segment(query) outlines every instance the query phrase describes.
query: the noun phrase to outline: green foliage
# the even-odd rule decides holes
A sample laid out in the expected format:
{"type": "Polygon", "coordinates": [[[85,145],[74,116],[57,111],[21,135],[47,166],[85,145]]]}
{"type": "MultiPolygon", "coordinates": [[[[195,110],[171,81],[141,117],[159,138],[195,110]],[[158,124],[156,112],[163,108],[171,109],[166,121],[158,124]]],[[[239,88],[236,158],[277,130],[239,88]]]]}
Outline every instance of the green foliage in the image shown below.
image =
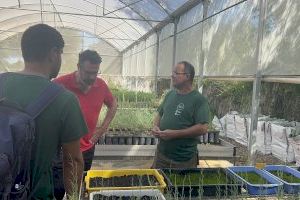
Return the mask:
{"type": "Polygon", "coordinates": [[[268,115],[275,118],[284,119],[292,121],[300,121],[300,84],[273,83],[263,83],[261,93],[261,110],[262,114],[268,115]]]}
{"type": "Polygon", "coordinates": [[[203,83],[204,89],[203,93],[208,99],[210,105],[210,109],[213,115],[217,115],[219,117],[224,115],[230,111],[235,110],[241,113],[250,113],[252,94],[252,82],[246,82],[224,81],[217,81],[205,80],[203,83]]]}
{"type": "MultiPolygon", "coordinates": [[[[251,111],[252,98],[252,94],[253,82],[246,82],[205,80],[203,83],[204,85],[204,89],[203,93],[208,99],[212,113],[220,117],[231,111],[237,111],[242,114],[249,114],[251,111]]],[[[261,86],[260,114],[267,115],[276,118],[280,119],[284,119],[292,121],[300,121],[300,85],[294,84],[275,83],[271,83],[263,82],[261,86]]]]}
{"type": "Polygon", "coordinates": [[[121,87],[113,86],[115,87],[110,87],[111,91],[112,91],[113,95],[117,100],[119,105],[121,105],[118,107],[155,107],[157,102],[156,97],[154,93],[149,93],[138,91],[139,92],[134,91],[130,91],[122,88],[121,87]]]}
{"type": "Polygon", "coordinates": [[[237,173],[237,174],[248,182],[252,184],[268,184],[268,181],[262,177],[258,174],[254,172],[241,172],[237,173]]]}
{"type": "MultiPolygon", "coordinates": [[[[155,111],[154,109],[146,108],[122,108],[118,109],[116,114],[113,120],[110,125],[110,128],[113,129],[132,130],[133,131],[148,131],[152,129],[153,120],[155,115],[155,111]]],[[[106,111],[102,112],[101,111],[100,119],[101,123],[103,121],[106,111]]]]}
{"type": "MultiPolygon", "coordinates": [[[[118,109],[114,118],[111,123],[109,128],[113,129],[117,129],[137,131],[148,131],[152,129],[154,116],[159,103],[159,99],[157,99],[155,94],[151,93],[130,91],[121,87],[112,82],[109,82],[108,85],[113,94],[113,96],[117,98],[118,104],[118,109]]],[[[104,118],[106,113],[106,109],[101,111],[99,119],[98,126],[100,125],[104,118]]]]}
{"type": "Polygon", "coordinates": [[[269,171],[269,172],[283,180],[289,183],[300,183],[300,178],[298,178],[291,174],[290,173],[286,173],[282,171],[269,171]]]}
{"type": "Polygon", "coordinates": [[[228,184],[228,181],[225,173],[221,172],[220,173],[214,172],[207,172],[203,171],[203,173],[189,173],[185,174],[173,173],[167,174],[167,175],[172,183],[176,186],[176,185],[181,186],[187,185],[191,185],[195,186],[196,185],[200,185],[221,184],[228,184]]]}

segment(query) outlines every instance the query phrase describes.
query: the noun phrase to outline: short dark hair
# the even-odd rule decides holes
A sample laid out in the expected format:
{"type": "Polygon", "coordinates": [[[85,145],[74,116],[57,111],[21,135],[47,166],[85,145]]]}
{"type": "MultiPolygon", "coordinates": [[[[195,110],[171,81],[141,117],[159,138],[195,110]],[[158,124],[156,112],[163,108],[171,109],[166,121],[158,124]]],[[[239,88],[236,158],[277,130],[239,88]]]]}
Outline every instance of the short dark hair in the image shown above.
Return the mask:
{"type": "Polygon", "coordinates": [[[54,48],[63,49],[64,45],[64,41],[62,35],[54,28],[48,25],[44,24],[38,24],[30,27],[23,33],[21,41],[21,48],[23,57],[25,62],[33,62],[37,61],[40,62],[45,60],[47,56],[48,53],[54,48]]]}
{"type": "Polygon", "coordinates": [[[79,53],[79,59],[78,63],[80,67],[82,63],[83,65],[83,62],[88,61],[92,64],[100,64],[102,62],[102,58],[100,56],[96,51],[90,50],[86,50],[79,53]]]}
{"type": "Polygon", "coordinates": [[[184,71],[188,76],[189,74],[189,79],[192,83],[193,82],[195,74],[195,70],[193,65],[190,63],[186,61],[182,61],[177,64],[183,64],[184,66],[184,71]]]}

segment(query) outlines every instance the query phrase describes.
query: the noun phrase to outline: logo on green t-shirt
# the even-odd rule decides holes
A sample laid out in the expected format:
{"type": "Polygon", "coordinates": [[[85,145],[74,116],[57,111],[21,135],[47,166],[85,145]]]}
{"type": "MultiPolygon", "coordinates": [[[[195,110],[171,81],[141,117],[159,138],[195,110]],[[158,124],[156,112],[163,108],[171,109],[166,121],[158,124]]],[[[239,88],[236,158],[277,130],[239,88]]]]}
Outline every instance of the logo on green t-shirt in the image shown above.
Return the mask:
{"type": "Polygon", "coordinates": [[[179,103],[175,112],[175,116],[180,116],[182,112],[184,109],[184,104],[183,103],[179,103]]]}

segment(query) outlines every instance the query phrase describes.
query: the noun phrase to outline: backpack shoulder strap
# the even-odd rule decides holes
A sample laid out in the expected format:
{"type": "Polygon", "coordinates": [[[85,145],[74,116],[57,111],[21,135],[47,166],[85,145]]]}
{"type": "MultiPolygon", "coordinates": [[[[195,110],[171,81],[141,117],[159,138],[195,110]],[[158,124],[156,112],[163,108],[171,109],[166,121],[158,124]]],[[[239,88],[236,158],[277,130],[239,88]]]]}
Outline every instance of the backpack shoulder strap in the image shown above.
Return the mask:
{"type": "Polygon", "coordinates": [[[1,73],[0,76],[0,101],[4,96],[4,84],[7,77],[9,73],[5,72],[7,73],[1,73]]]}
{"type": "MultiPolygon", "coordinates": [[[[55,83],[48,84],[50,85],[46,87],[38,97],[37,99],[36,99],[27,106],[25,110],[31,117],[35,118],[52,102],[59,94],[59,93],[63,91],[64,89],[63,87],[55,83]]],[[[0,101],[4,96],[4,85],[5,81],[8,76],[9,72],[5,73],[0,74],[0,101]]]]}
{"type": "Polygon", "coordinates": [[[52,102],[59,94],[59,93],[63,91],[64,89],[63,87],[55,83],[51,83],[50,85],[46,87],[38,97],[37,99],[36,99],[27,106],[25,110],[31,117],[35,118],[52,102]]]}

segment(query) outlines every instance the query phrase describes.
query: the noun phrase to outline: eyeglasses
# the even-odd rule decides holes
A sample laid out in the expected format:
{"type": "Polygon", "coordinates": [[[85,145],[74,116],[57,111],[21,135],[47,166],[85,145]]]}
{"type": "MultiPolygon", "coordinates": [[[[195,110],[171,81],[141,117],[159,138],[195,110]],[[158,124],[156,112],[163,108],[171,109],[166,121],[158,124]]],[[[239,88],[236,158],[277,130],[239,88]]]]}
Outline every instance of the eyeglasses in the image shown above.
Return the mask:
{"type": "Polygon", "coordinates": [[[184,72],[180,72],[172,71],[172,74],[178,76],[176,75],[184,74],[188,74],[184,72]]]}

